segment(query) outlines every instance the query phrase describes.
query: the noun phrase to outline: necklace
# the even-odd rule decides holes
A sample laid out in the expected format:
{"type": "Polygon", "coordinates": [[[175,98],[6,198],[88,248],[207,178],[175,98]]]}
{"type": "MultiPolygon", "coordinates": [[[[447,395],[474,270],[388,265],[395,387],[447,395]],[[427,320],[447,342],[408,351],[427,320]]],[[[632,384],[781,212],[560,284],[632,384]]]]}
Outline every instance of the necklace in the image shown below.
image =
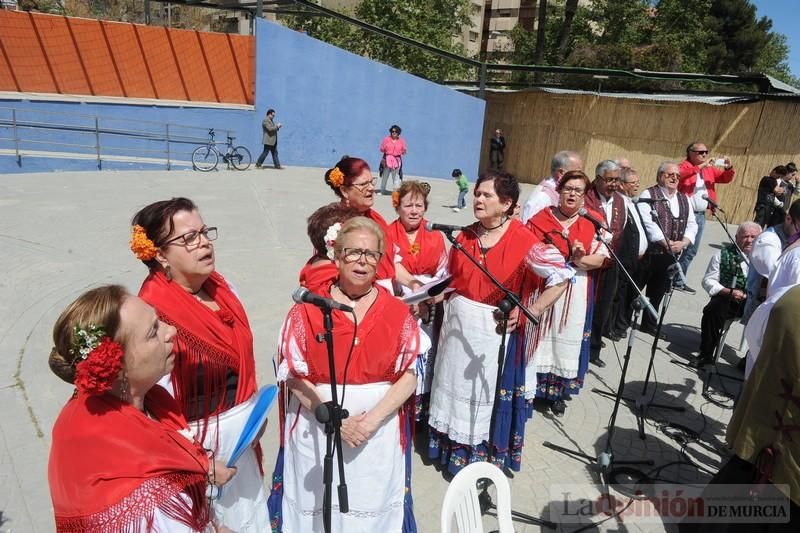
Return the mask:
{"type": "Polygon", "coordinates": [[[481,228],[487,233],[501,227],[508,221],[508,217],[503,217],[500,223],[494,226],[488,228],[484,226],[482,222],[480,224],[481,228]]]}
{"type": "Polygon", "coordinates": [[[567,218],[567,220],[571,219],[577,216],[578,216],[578,213],[577,212],[572,215],[568,215],[562,211],[560,207],[558,207],[558,212],[563,216],[567,218]]]}
{"type": "Polygon", "coordinates": [[[342,289],[340,285],[336,284],[336,287],[342,295],[349,299],[351,303],[355,304],[360,300],[372,293],[374,287],[370,286],[369,290],[359,295],[355,296],[350,295],[342,289]]]}

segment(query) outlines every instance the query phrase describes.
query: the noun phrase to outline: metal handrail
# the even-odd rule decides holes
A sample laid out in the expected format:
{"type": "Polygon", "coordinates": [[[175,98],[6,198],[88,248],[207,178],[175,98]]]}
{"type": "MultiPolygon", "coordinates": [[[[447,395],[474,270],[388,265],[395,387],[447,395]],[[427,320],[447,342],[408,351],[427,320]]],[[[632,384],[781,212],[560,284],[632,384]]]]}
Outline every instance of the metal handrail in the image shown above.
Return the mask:
{"type": "MultiPolygon", "coordinates": [[[[135,121],[142,129],[116,127],[107,124],[116,121],[130,122],[130,119],[56,111],[47,111],[7,107],[0,107],[0,128],[10,128],[13,134],[9,137],[0,137],[0,142],[13,142],[18,166],[22,166],[22,157],[25,153],[25,146],[36,145],[47,145],[55,147],[69,147],[82,149],[68,153],[96,156],[98,169],[102,168],[103,155],[116,155],[126,157],[130,152],[150,156],[162,154],[166,157],[166,169],[170,170],[176,154],[189,154],[186,150],[173,145],[201,145],[209,143],[208,132],[211,128],[144,120],[135,121]],[[79,135],[93,135],[94,144],[79,144],[41,138],[33,132],[68,132],[79,135]],[[103,136],[122,137],[145,143],[164,143],[164,149],[155,149],[147,145],[134,147],[102,144],[103,136]],[[71,117],[77,123],[68,123],[61,117],[71,117]],[[52,116],[52,121],[37,115],[52,116]],[[27,119],[26,114],[34,116],[27,119]],[[27,136],[23,132],[31,132],[27,136]]],[[[233,130],[214,128],[216,132],[235,138],[233,130]]],[[[216,140],[213,144],[227,144],[216,140]]]]}

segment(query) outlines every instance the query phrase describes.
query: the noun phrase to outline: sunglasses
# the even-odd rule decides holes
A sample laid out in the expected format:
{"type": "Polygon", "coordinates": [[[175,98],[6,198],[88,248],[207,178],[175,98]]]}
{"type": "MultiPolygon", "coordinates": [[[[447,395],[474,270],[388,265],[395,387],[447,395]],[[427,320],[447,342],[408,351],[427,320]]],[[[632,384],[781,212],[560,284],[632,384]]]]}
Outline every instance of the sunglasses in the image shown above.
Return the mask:
{"type": "Polygon", "coordinates": [[[691,150],[692,152],[703,155],[706,155],[710,152],[707,150],[691,150]]]}

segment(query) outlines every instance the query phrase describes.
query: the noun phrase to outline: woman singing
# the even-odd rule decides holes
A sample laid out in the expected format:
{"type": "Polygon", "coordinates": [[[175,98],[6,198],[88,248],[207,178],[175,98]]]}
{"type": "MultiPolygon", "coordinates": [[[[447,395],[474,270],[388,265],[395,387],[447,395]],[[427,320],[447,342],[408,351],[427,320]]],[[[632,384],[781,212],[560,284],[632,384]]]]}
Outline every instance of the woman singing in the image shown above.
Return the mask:
{"type": "MultiPolygon", "coordinates": [[[[214,241],[218,230],[205,224],[195,204],[185,197],[148,204],[134,216],[131,246],[136,256],[146,264],[150,271],[139,292],[140,297],[155,308],[161,320],[177,328],[175,346],[176,360],[167,384],[205,447],[218,459],[227,460],[233,450],[254,403],[256,376],[252,335],[245,310],[229,284],[215,269],[214,241]]],[[[269,528],[266,506],[266,496],[261,469],[261,450],[257,445],[239,458],[237,474],[213,505],[214,516],[236,532],[263,532],[269,528]]]]}
{"type": "MultiPolygon", "coordinates": [[[[363,216],[348,220],[339,231],[335,246],[335,260],[338,270],[338,278],[321,294],[354,308],[355,318],[349,313],[333,311],[333,339],[338,397],[350,414],[342,424],[343,451],[349,498],[349,514],[339,513],[337,493],[333,491],[332,531],[398,532],[415,530],[410,494],[410,407],[407,401],[416,388],[414,364],[419,348],[419,329],[408,307],[375,282],[377,268],[384,252],[383,233],[377,224],[363,216]]],[[[312,305],[299,303],[291,308],[282,328],[277,365],[278,380],[288,386],[288,400],[283,412],[282,427],[283,448],[278,460],[270,505],[274,528],[290,533],[322,531],[323,460],[326,442],[324,428],[313,415],[318,405],[330,399],[330,373],[326,343],[317,341],[318,335],[324,334],[322,310],[312,305]]],[[[334,468],[333,486],[338,486],[338,471],[334,468]]]]}

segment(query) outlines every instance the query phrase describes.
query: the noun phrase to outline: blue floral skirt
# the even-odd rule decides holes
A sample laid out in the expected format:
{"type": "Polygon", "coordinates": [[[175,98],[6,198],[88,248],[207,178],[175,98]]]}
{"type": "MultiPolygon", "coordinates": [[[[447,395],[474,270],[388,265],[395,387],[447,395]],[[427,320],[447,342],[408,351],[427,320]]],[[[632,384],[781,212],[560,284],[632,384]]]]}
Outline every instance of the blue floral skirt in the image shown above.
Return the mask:
{"type": "MultiPolygon", "coordinates": [[[[491,462],[501,468],[508,468],[515,471],[520,471],[525,426],[526,422],[533,414],[533,400],[525,400],[525,359],[518,353],[519,336],[515,331],[509,337],[501,383],[501,388],[498,395],[499,402],[495,414],[496,418],[492,441],[491,462]]],[[[485,441],[479,445],[473,446],[453,441],[446,434],[429,427],[428,457],[436,459],[454,475],[469,463],[489,460],[489,443],[485,441]]]]}

